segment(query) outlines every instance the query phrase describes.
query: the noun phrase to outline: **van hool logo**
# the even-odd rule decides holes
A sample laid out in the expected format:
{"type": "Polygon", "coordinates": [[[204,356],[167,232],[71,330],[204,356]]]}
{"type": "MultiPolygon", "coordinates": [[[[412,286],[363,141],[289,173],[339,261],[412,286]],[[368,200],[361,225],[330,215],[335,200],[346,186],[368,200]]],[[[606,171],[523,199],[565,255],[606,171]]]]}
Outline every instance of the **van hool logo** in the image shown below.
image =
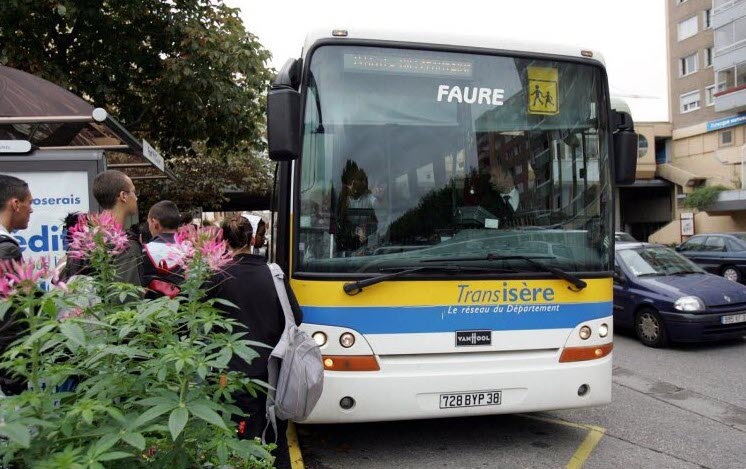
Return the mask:
{"type": "Polygon", "coordinates": [[[456,346],[491,345],[491,331],[487,330],[481,330],[477,331],[456,331],[456,346]]]}

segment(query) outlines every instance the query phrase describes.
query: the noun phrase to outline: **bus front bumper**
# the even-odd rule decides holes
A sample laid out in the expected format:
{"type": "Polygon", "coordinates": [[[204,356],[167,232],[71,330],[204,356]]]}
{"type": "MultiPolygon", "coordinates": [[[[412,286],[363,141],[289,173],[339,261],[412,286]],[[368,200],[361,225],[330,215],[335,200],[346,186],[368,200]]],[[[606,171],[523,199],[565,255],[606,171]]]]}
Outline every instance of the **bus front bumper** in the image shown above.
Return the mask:
{"type": "Polygon", "coordinates": [[[550,356],[538,361],[516,358],[491,362],[487,357],[477,370],[453,360],[444,360],[441,367],[425,363],[415,355],[393,359],[381,358],[381,370],[373,372],[326,372],[322,396],[311,414],[303,423],[344,423],[456,417],[542,411],[602,405],[611,401],[612,353],[601,359],[570,363],[559,363],[559,351],[546,352],[550,356]],[[461,404],[479,402],[479,405],[441,408],[446,404],[459,404],[458,398],[443,395],[464,395],[461,404]],[[482,393],[494,395],[499,392],[499,404],[486,402],[493,400],[481,398],[482,393]],[[345,410],[341,404],[349,405],[351,401],[344,398],[352,398],[353,405],[345,410]],[[471,394],[475,398],[466,398],[465,394],[471,394]]]}

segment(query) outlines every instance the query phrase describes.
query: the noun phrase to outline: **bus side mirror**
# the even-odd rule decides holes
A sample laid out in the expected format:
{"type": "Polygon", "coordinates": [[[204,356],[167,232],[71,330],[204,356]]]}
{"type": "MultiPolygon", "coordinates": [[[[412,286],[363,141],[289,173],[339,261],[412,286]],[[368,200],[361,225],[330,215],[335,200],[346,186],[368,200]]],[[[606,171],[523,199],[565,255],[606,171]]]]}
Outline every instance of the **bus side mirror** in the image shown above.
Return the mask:
{"type": "Polygon", "coordinates": [[[636,168],[638,152],[638,136],[634,131],[634,124],[630,115],[625,112],[614,111],[616,126],[616,131],[613,135],[614,157],[615,183],[619,185],[633,184],[636,177],[636,168]]]}
{"type": "Polygon", "coordinates": [[[301,152],[301,137],[300,133],[301,121],[301,114],[300,110],[301,96],[298,90],[300,79],[301,61],[289,59],[283,67],[271,87],[267,97],[267,121],[268,151],[270,159],[274,161],[289,161],[297,159],[301,152]]]}

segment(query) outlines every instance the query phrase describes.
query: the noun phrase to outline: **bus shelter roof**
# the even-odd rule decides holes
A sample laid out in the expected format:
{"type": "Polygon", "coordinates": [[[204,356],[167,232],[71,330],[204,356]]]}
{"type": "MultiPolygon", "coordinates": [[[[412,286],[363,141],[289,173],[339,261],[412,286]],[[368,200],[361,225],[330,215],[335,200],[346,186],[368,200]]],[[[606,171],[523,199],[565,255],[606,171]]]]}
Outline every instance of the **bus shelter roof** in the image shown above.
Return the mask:
{"type": "Polygon", "coordinates": [[[96,108],[81,98],[61,87],[34,75],[5,66],[0,66],[0,141],[25,142],[21,146],[3,150],[3,154],[17,152],[28,153],[34,150],[105,150],[107,154],[107,168],[121,169],[134,179],[176,178],[157,151],[145,141],[136,138],[102,108],[96,108]]]}

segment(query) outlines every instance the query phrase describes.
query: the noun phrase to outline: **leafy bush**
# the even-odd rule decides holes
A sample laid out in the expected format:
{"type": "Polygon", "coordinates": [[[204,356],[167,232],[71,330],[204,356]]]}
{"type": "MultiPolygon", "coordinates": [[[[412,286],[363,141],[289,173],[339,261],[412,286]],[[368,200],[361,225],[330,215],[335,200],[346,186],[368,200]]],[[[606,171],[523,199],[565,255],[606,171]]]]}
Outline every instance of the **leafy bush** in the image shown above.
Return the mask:
{"type": "Polygon", "coordinates": [[[689,208],[695,208],[699,210],[704,210],[717,200],[720,193],[721,192],[729,189],[724,186],[719,185],[715,186],[704,186],[699,188],[687,195],[683,202],[683,206],[689,208]]]}
{"type": "Polygon", "coordinates": [[[231,418],[242,413],[232,402],[231,394],[241,389],[255,395],[265,386],[227,368],[233,354],[250,361],[258,355],[251,347],[260,345],[243,339],[238,324],[227,318],[214,306],[218,300],[206,300],[202,286],[209,275],[226,261],[224,245],[215,231],[188,229],[176,235],[186,273],[182,296],[143,301],[140,288],[112,281],[115,267],[111,253],[117,251],[123,233],[108,218],[93,216],[76,227],[72,254],[87,259],[91,275],[74,278],[46,292],[39,287],[39,279],[49,279],[54,273],[44,264],[7,264],[0,272],[0,316],[11,314],[26,330],[1,357],[0,368],[28,381],[28,389],[21,394],[0,398],[0,434],[8,439],[0,444],[0,456],[3,467],[72,468],[135,467],[176,468],[220,466],[258,468],[271,467],[270,450],[256,441],[238,440],[231,418]],[[71,379],[78,383],[73,390],[65,390],[71,379]]]}

